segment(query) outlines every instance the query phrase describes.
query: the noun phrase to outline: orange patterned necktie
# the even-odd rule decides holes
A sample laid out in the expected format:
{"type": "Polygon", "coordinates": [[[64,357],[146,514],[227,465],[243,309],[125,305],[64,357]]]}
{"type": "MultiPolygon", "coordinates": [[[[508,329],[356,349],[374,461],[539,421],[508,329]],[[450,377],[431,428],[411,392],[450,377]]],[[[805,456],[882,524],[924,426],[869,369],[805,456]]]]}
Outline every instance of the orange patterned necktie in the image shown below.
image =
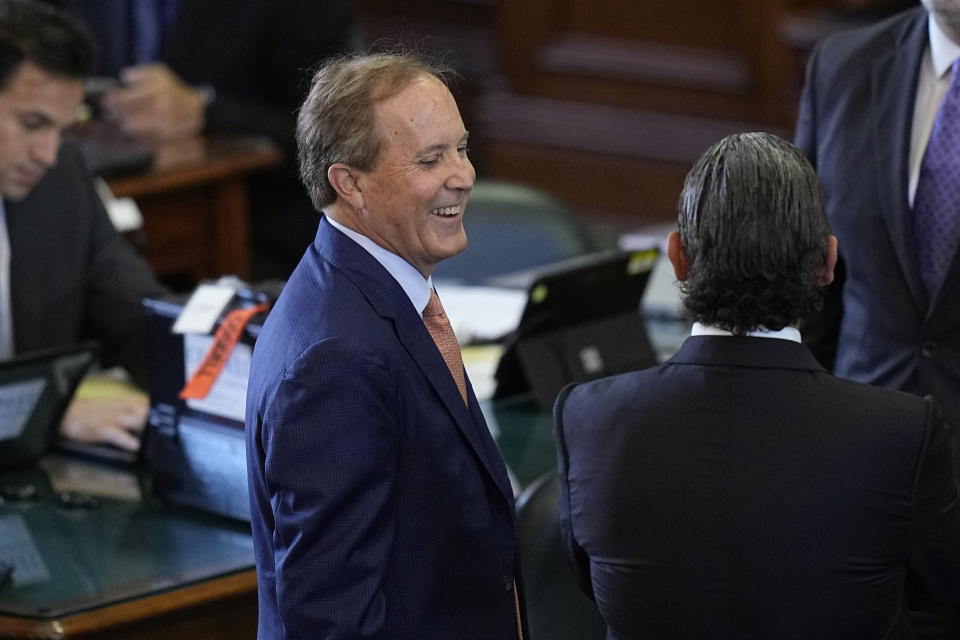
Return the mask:
{"type": "Polygon", "coordinates": [[[422,314],[425,325],[438,348],[457,385],[465,404],[468,404],[463,363],[459,345],[453,330],[435,291],[431,289],[430,299],[422,314]]]}

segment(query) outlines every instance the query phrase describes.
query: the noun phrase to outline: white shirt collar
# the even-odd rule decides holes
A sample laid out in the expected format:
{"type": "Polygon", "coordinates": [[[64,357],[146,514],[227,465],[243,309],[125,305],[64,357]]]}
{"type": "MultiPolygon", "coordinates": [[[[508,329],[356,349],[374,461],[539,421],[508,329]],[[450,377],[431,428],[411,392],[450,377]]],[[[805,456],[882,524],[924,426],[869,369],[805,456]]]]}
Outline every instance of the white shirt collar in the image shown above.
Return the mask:
{"type": "MultiPolygon", "coordinates": [[[[801,335],[799,331],[796,327],[788,326],[776,331],[764,329],[753,331],[743,334],[749,337],[770,338],[789,340],[799,343],[801,342],[801,335]]],[[[697,322],[692,325],[691,336],[730,336],[734,335],[732,332],[697,322]]]]}
{"type": "Polygon", "coordinates": [[[421,315],[429,300],[433,282],[430,278],[424,279],[421,273],[414,268],[411,264],[399,256],[378,245],[366,236],[344,226],[336,221],[331,216],[326,216],[327,221],[335,228],[357,243],[382,265],[400,285],[417,311],[421,315]]]}
{"type": "Polygon", "coordinates": [[[960,56],[960,46],[948,37],[943,31],[931,13],[928,18],[928,27],[931,57],[935,72],[938,78],[948,71],[952,65],[960,56]]]}

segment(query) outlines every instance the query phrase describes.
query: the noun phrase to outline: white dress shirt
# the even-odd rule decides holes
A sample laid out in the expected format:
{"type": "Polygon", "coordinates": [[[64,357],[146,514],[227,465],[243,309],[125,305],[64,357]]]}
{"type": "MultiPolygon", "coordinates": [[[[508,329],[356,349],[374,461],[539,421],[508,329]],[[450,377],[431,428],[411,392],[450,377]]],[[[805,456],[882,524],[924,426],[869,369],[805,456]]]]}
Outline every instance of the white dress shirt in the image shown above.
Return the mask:
{"type": "Polygon", "coordinates": [[[920,66],[914,110],[909,161],[909,204],[913,206],[922,161],[939,107],[949,87],[951,78],[950,69],[954,61],[960,57],[960,45],[952,41],[941,29],[931,14],[928,19],[929,46],[925,52],[920,66]]]}
{"type": "MultiPolygon", "coordinates": [[[[752,331],[742,335],[749,337],[769,338],[789,340],[799,343],[801,342],[801,335],[798,329],[791,326],[787,326],[778,331],[774,331],[765,329],[752,331]]],[[[691,332],[691,336],[731,336],[736,335],[729,331],[697,322],[694,322],[691,332]]]]}

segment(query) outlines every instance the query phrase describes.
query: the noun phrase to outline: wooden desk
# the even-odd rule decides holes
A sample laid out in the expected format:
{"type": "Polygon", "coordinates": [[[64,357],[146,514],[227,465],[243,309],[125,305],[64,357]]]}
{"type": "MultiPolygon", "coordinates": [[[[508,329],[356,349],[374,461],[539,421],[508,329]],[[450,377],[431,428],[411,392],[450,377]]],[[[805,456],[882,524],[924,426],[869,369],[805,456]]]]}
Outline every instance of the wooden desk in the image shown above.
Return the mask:
{"type": "Polygon", "coordinates": [[[0,615],[0,639],[68,639],[95,638],[99,640],[167,640],[174,638],[180,640],[241,639],[256,639],[257,614],[256,575],[253,569],[206,581],[199,584],[88,611],[52,619],[20,618],[0,615]]]}
{"type": "MultiPolygon", "coordinates": [[[[189,510],[163,505],[148,495],[140,501],[103,497],[95,508],[67,507],[59,504],[43,470],[33,470],[0,476],[0,484],[29,482],[40,490],[36,499],[7,502],[0,506],[0,558],[15,559],[17,581],[0,588],[0,638],[5,640],[40,639],[216,639],[255,638],[257,623],[256,581],[249,525],[189,510]]],[[[71,459],[58,464],[77,477],[93,473],[125,473],[71,459]]],[[[130,474],[109,480],[103,485],[130,486],[130,474]]]]}
{"type": "Polygon", "coordinates": [[[250,248],[248,174],[276,166],[283,160],[280,150],[266,138],[213,137],[174,142],[157,147],[154,168],[142,174],[107,180],[116,198],[130,197],[135,199],[144,217],[145,257],[159,276],[187,276],[195,280],[232,274],[246,280],[250,273],[250,248]]]}

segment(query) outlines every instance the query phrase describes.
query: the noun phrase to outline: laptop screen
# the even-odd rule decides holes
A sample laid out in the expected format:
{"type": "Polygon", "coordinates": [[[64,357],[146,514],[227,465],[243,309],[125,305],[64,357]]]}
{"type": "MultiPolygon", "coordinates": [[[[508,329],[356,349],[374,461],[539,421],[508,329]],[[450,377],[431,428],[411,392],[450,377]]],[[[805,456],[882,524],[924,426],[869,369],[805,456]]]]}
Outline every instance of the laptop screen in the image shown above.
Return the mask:
{"type": "Polygon", "coordinates": [[[539,273],[528,286],[528,299],[518,329],[519,334],[526,336],[573,326],[593,320],[629,313],[639,313],[641,299],[658,254],[657,248],[643,251],[594,254],[557,264],[551,269],[539,273]]]}
{"type": "Polygon", "coordinates": [[[96,347],[94,343],[84,343],[28,353],[0,363],[0,469],[25,466],[33,462],[45,452],[79,383],[96,361],[96,347]]]}

